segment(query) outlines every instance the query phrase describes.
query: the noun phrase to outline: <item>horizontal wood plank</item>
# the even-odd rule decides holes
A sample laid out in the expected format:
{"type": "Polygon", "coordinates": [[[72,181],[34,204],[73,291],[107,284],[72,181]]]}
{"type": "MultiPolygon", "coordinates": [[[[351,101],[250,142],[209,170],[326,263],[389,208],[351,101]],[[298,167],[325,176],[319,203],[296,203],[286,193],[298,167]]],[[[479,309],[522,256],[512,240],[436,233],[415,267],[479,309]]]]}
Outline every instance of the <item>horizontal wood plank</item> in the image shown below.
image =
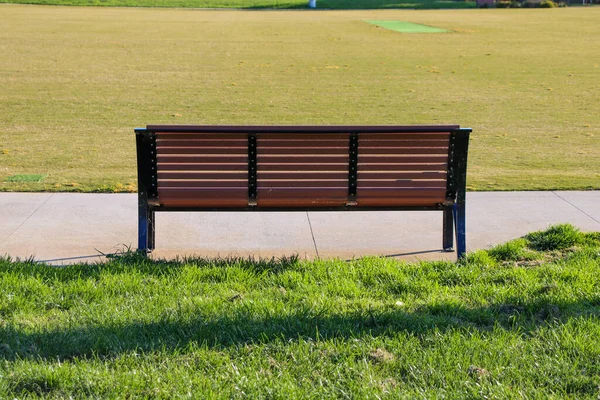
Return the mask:
{"type": "Polygon", "coordinates": [[[169,163],[159,162],[157,165],[158,171],[180,171],[231,171],[229,172],[238,171],[247,171],[248,165],[247,163],[169,163]]]}
{"type": "Polygon", "coordinates": [[[248,161],[247,154],[241,155],[186,155],[157,154],[157,161],[160,169],[160,164],[164,163],[177,164],[181,164],[181,165],[189,163],[196,164],[201,163],[205,164],[210,163],[218,164],[241,163],[247,163],[248,161]]]}
{"type": "Polygon", "coordinates": [[[257,195],[257,204],[260,206],[279,207],[278,206],[284,207],[289,206],[306,207],[308,208],[313,207],[342,206],[346,204],[347,200],[347,188],[332,189],[320,188],[307,189],[285,188],[270,188],[264,189],[258,188],[257,195]]]}
{"type": "Polygon", "coordinates": [[[182,171],[164,171],[158,170],[158,179],[168,179],[172,180],[176,179],[191,180],[203,179],[216,180],[247,179],[248,175],[245,171],[182,171]]]}
{"type": "Polygon", "coordinates": [[[248,193],[247,189],[230,188],[222,188],[216,189],[212,188],[159,188],[158,193],[159,202],[165,206],[172,207],[230,207],[234,208],[241,207],[246,207],[248,204],[248,193]]]}
{"type": "Polygon", "coordinates": [[[424,164],[441,163],[447,163],[448,155],[408,155],[404,154],[388,155],[361,155],[359,150],[358,161],[359,164],[384,164],[388,163],[407,164],[411,164],[420,163],[424,164]]]}
{"type": "Polygon", "coordinates": [[[247,140],[248,135],[244,133],[217,133],[205,132],[201,133],[195,132],[186,133],[176,132],[157,132],[156,136],[157,142],[164,139],[195,140],[219,140],[228,139],[247,140]]]}
{"type": "Polygon", "coordinates": [[[363,157],[371,155],[427,155],[431,154],[448,156],[448,148],[438,147],[381,147],[365,148],[359,146],[359,157],[363,157]]]}
{"type": "Polygon", "coordinates": [[[323,133],[307,133],[299,135],[294,135],[283,133],[258,133],[257,136],[257,143],[259,144],[271,141],[278,142],[283,140],[308,141],[320,141],[324,140],[329,141],[336,141],[342,143],[349,143],[349,135],[346,133],[337,133],[333,134],[323,133]]]}
{"type": "Polygon", "coordinates": [[[214,190],[218,190],[224,188],[231,188],[248,189],[248,180],[162,180],[158,179],[158,189],[177,188],[204,188],[214,190]]]}
{"type": "Polygon", "coordinates": [[[157,146],[157,154],[160,155],[166,154],[165,155],[171,154],[176,155],[180,154],[197,155],[209,155],[213,154],[232,155],[248,155],[248,147],[234,147],[212,146],[208,147],[194,146],[160,147],[157,146]]]}
{"type": "Polygon", "coordinates": [[[420,132],[404,132],[402,133],[361,133],[359,137],[359,141],[374,140],[444,140],[448,141],[450,136],[449,132],[436,133],[420,132]]]}

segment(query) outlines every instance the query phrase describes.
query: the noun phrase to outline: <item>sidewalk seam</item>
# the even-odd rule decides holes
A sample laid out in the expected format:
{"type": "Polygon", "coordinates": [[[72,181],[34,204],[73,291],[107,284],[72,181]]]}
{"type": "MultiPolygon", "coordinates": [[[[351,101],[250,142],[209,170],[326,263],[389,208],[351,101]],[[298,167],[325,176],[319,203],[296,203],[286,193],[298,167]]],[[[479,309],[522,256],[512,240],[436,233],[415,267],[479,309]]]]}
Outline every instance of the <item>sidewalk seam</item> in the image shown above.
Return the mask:
{"type": "Polygon", "coordinates": [[[17,227],[4,239],[0,243],[1,244],[3,244],[11,238],[28,220],[43,206],[56,194],[52,193],[49,197],[32,212],[21,224],[17,227]]]}
{"type": "Polygon", "coordinates": [[[309,213],[307,210],[306,214],[309,225],[310,230],[314,246],[317,258],[320,258],[319,254],[318,249],[314,235],[314,234],[311,221],[310,218],[309,213]]]}
{"type": "Polygon", "coordinates": [[[552,191],[555,195],[575,208],[594,221],[600,224],[600,221],[599,221],[595,218],[583,210],[572,203],[568,200],[559,195],[556,191],[552,191]]]}

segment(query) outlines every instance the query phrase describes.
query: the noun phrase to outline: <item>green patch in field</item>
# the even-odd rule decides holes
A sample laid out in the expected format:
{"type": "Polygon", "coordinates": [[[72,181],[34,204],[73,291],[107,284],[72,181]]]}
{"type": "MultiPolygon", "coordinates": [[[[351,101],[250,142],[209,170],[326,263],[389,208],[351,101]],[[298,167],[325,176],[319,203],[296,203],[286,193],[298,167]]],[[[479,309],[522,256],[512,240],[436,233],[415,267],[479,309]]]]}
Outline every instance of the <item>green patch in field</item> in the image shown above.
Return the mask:
{"type": "Polygon", "coordinates": [[[6,182],[20,183],[21,182],[39,182],[43,181],[46,177],[48,175],[36,174],[16,174],[18,175],[14,175],[7,177],[6,182]]]}
{"type": "Polygon", "coordinates": [[[403,33],[441,33],[448,32],[450,31],[434,27],[408,22],[403,21],[381,20],[365,20],[365,22],[387,29],[392,30],[403,33]]]}

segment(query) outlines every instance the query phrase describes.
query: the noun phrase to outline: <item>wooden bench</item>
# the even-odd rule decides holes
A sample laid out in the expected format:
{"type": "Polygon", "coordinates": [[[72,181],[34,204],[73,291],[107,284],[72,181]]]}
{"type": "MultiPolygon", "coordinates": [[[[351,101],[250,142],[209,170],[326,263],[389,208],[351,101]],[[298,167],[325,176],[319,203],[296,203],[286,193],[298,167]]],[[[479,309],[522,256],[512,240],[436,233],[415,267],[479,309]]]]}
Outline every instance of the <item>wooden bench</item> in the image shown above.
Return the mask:
{"type": "Polygon", "coordinates": [[[455,231],[458,257],[462,257],[466,250],[465,219],[465,193],[468,141],[471,130],[454,125],[434,126],[188,126],[151,125],[135,130],[137,143],[139,213],[139,235],[138,250],[148,252],[155,248],[155,211],[309,211],[424,210],[438,210],[443,212],[443,249],[452,252],[455,231]]]}

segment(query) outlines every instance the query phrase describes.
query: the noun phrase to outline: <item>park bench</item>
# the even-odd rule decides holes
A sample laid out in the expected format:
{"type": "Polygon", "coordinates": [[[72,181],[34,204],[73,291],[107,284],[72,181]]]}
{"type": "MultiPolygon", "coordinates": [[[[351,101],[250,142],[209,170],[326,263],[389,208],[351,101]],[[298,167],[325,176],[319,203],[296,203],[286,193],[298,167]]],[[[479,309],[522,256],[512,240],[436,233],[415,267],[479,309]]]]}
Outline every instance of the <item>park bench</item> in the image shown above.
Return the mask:
{"type": "Polygon", "coordinates": [[[380,210],[438,210],[443,212],[443,250],[453,251],[455,232],[458,258],[462,257],[466,250],[465,219],[466,168],[469,135],[472,130],[454,125],[428,126],[194,126],[151,125],[135,130],[137,147],[139,218],[138,250],[146,253],[155,248],[155,212],[170,211],[357,211],[380,210]]]}

